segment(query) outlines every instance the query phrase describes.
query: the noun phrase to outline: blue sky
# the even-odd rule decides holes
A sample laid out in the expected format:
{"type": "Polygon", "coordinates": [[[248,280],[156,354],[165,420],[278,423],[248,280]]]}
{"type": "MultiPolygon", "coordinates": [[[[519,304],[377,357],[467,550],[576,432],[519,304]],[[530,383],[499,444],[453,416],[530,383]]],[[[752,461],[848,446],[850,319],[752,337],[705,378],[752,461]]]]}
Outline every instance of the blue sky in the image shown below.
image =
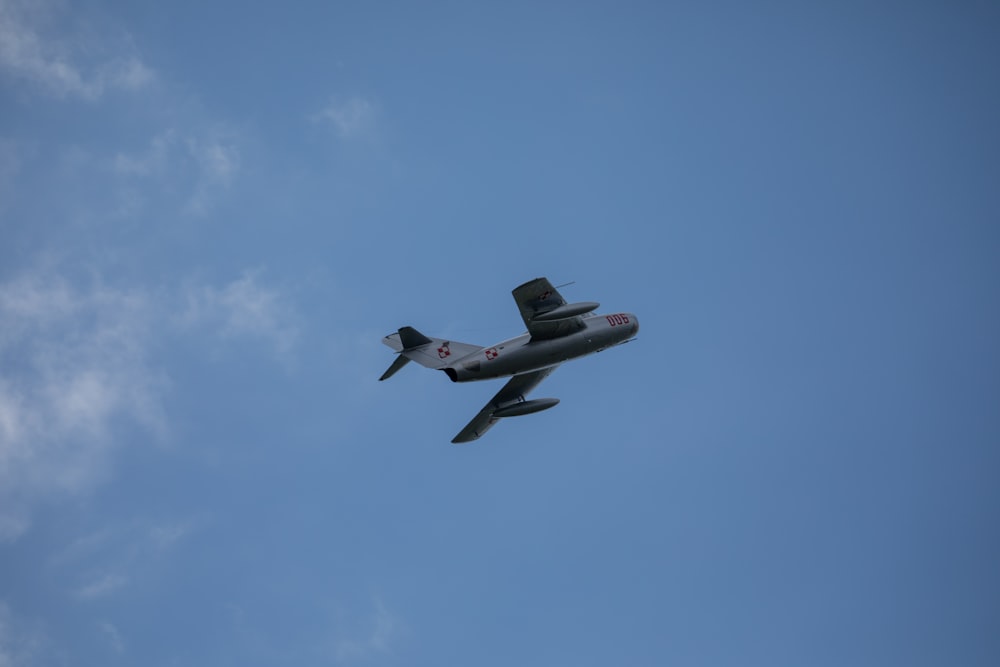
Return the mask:
{"type": "Polygon", "coordinates": [[[995,665],[1000,658],[1000,101],[1000,13],[991,3],[503,3],[299,3],[293,8],[230,3],[0,2],[0,665],[846,665],[995,665]],[[501,383],[455,384],[414,366],[378,384],[393,355],[378,340],[405,323],[431,335],[488,345],[523,330],[509,290],[536,275],[568,283],[564,296],[640,315],[639,342],[561,367],[535,393],[563,400],[555,410],[504,422],[472,446],[448,443],[501,383]]]}

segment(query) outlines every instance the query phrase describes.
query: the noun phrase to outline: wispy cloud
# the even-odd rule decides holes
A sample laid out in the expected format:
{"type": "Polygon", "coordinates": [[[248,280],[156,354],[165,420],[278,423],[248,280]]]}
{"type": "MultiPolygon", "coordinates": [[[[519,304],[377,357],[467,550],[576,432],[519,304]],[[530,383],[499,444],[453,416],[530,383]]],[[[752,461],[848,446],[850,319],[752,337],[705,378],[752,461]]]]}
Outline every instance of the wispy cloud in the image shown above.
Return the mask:
{"type": "Polygon", "coordinates": [[[178,142],[176,132],[172,130],[167,130],[150,139],[149,147],[144,151],[131,154],[120,152],[115,155],[113,162],[115,171],[122,175],[138,176],[160,175],[166,168],[171,154],[178,142]]]}
{"type": "Polygon", "coordinates": [[[60,565],[79,561],[102,549],[112,537],[112,531],[105,526],[100,529],[75,539],[67,546],[50,557],[50,563],[54,565],[60,565]]]}
{"type": "Polygon", "coordinates": [[[174,521],[176,522],[152,524],[147,527],[147,537],[150,545],[155,551],[160,552],[165,551],[189,535],[193,529],[194,523],[191,521],[174,521]]]}
{"type": "Polygon", "coordinates": [[[219,195],[230,187],[239,174],[241,163],[241,156],[236,133],[221,128],[185,135],[175,129],[168,129],[153,137],[145,150],[130,153],[122,151],[117,152],[112,161],[114,172],[128,183],[141,183],[156,186],[155,191],[164,190],[185,193],[181,210],[186,214],[198,216],[206,215],[219,195]]]}
{"type": "Polygon", "coordinates": [[[28,526],[23,506],[35,496],[78,491],[88,487],[103,475],[106,455],[114,440],[110,437],[119,419],[126,419],[141,425],[149,432],[162,433],[164,422],[159,399],[165,380],[148,365],[145,348],[150,322],[148,298],[140,292],[114,289],[97,284],[84,291],[55,276],[28,275],[0,285],[0,362],[6,371],[0,381],[0,508],[0,539],[11,539],[28,526]]]}
{"type": "Polygon", "coordinates": [[[107,621],[101,621],[98,627],[107,640],[114,652],[122,655],[125,651],[125,645],[120,632],[115,625],[107,621]]]}
{"type": "Polygon", "coordinates": [[[190,287],[186,294],[186,306],[179,321],[186,327],[208,327],[217,331],[224,337],[254,337],[266,340],[273,344],[279,358],[288,361],[299,334],[295,314],[284,294],[277,289],[259,285],[256,273],[249,272],[221,288],[206,286],[190,287]]]}
{"type": "MultiPolygon", "coordinates": [[[[90,489],[107,475],[110,453],[125,442],[119,437],[122,425],[137,425],[147,437],[161,441],[168,432],[163,398],[170,385],[167,371],[151,357],[154,347],[168,336],[201,335],[228,340],[239,338],[259,339],[273,346],[276,358],[288,362],[298,335],[295,310],[282,291],[262,285],[252,272],[223,286],[192,285],[183,293],[167,294],[150,290],[114,288],[93,279],[89,285],[74,284],[54,270],[35,270],[0,285],[0,367],[5,368],[0,380],[0,542],[15,539],[30,526],[30,508],[40,500],[90,489]],[[178,302],[184,314],[177,321],[178,302]]],[[[164,547],[182,537],[190,526],[172,523],[151,528],[150,539],[164,547]]]]}
{"type": "Polygon", "coordinates": [[[46,560],[45,565],[54,579],[63,580],[65,589],[69,595],[83,604],[117,595],[135,582],[147,580],[162,560],[171,558],[180,546],[194,531],[200,520],[194,519],[153,520],[136,519],[115,525],[107,525],[74,540],[46,560]]]}
{"type": "Polygon", "coordinates": [[[361,96],[353,96],[345,99],[334,98],[319,112],[313,116],[313,121],[331,124],[341,139],[350,139],[370,134],[375,129],[376,109],[373,103],[361,96]]]}
{"type": "Polygon", "coordinates": [[[77,97],[94,101],[110,89],[133,90],[141,88],[153,80],[153,72],[130,49],[127,38],[117,40],[108,34],[91,37],[82,32],[63,34],[53,34],[51,15],[57,9],[45,3],[20,3],[13,0],[0,0],[0,70],[13,79],[26,81],[57,97],[77,97]],[[124,53],[107,54],[106,59],[89,62],[90,54],[106,52],[108,43],[121,43],[124,53]]]}
{"type": "Polygon", "coordinates": [[[201,167],[204,174],[208,177],[222,183],[229,183],[239,169],[239,153],[233,145],[225,143],[216,138],[200,142],[194,141],[189,141],[189,149],[201,167]]]}
{"type": "MultiPolygon", "coordinates": [[[[10,191],[13,187],[14,181],[20,169],[20,157],[18,154],[15,143],[11,140],[0,138],[0,197],[7,199],[10,191]]],[[[0,204],[0,210],[2,210],[2,204],[0,204]]]]}
{"type": "Polygon", "coordinates": [[[234,179],[240,167],[240,152],[232,141],[219,136],[212,136],[206,139],[197,140],[193,139],[187,142],[187,148],[199,167],[199,177],[195,185],[194,191],[186,206],[186,212],[197,215],[204,215],[209,208],[215,193],[228,188],[234,179]]]}
{"type": "Polygon", "coordinates": [[[401,622],[385,606],[380,599],[376,598],[373,601],[374,610],[367,621],[368,628],[355,637],[343,637],[335,642],[335,656],[338,663],[350,663],[367,661],[377,656],[391,654],[394,643],[402,633],[401,622]]]}
{"type": "Polygon", "coordinates": [[[108,573],[99,577],[79,588],[76,592],[76,596],[81,599],[88,600],[103,597],[122,587],[128,582],[128,578],[122,574],[114,573],[108,573]]]}
{"type": "Polygon", "coordinates": [[[37,625],[30,623],[16,615],[4,601],[0,600],[0,667],[26,667],[30,665],[52,664],[55,656],[50,642],[37,625]]]}

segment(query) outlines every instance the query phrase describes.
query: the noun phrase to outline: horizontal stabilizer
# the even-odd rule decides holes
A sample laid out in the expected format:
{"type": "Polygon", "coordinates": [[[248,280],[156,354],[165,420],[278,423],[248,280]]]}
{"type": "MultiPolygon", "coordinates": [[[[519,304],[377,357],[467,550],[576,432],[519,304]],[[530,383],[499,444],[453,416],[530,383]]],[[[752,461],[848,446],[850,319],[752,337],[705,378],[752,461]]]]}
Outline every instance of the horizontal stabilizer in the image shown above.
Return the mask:
{"type": "Polygon", "coordinates": [[[410,360],[410,359],[405,356],[399,355],[379,379],[380,382],[389,378],[405,366],[410,360]]]}
{"type": "Polygon", "coordinates": [[[387,335],[382,339],[382,343],[393,349],[396,352],[401,352],[403,349],[403,345],[400,339],[398,332],[394,332],[394,333],[387,335]]]}

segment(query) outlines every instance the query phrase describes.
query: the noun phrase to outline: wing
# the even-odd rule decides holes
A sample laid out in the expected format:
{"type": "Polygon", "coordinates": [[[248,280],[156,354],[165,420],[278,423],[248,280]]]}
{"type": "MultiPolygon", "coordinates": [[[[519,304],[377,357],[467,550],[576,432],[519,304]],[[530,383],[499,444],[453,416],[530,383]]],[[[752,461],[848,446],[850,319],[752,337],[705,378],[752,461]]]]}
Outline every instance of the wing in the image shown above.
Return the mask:
{"type": "Polygon", "coordinates": [[[452,441],[452,443],[464,443],[478,439],[496,423],[499,418],[493,418],[494,411],[509,404],[518,403],[557,367],[553,367],[514,376],[505,385],[462,430],[452,441]]]}
{"type": "Polygon", "coordinates": [[[550,339],[570,334],[583,328],[582,318],[578,316],[549,321],[539,321],[534,318],[567,304],[565,300],[544,276],[525,283],[514,289],[512,293],[526,327],[534,340],[550,339]]]}

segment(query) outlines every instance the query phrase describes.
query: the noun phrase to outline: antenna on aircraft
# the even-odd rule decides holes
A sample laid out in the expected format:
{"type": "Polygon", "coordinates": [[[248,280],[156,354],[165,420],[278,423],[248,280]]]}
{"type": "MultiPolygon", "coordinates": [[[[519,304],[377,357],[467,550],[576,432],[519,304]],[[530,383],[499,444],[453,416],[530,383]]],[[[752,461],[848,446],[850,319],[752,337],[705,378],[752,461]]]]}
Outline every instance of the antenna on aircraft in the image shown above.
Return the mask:
{"type": "Polygon", "coordinates": [[[575,281],[572,281],[556,286],[556,290],[557,289],[571,285],[575,284],[575,281]]]}

